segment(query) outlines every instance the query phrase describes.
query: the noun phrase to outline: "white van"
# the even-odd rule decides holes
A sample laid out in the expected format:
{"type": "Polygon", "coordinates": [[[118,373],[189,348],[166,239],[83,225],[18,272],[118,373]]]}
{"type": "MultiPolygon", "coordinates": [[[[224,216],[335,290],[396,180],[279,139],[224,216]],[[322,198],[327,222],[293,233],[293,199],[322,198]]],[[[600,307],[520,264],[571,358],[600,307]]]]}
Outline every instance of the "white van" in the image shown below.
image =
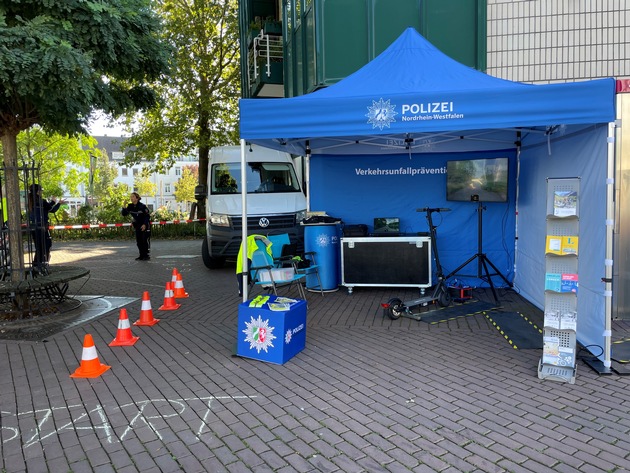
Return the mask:
{"type": "MultiPolygon", "coordinates": [[[[267,234],[289,233],[291,240],[303,245],[303,227],[299,224],[306,217],[306,199],[296,174],[292,158],[289,154],[253,145],[246,148],[247,171],[247,198],[248,234],[267,234]]],[[[238,254],[242,237],[241,162],[241,146],[222,146],[211,149],[209,159],[206,211],[207,224],[207,236],[203,243],[202,254],[204,264],[211,269],[222,267],[226,259],[235,259],[238,254]]]]}

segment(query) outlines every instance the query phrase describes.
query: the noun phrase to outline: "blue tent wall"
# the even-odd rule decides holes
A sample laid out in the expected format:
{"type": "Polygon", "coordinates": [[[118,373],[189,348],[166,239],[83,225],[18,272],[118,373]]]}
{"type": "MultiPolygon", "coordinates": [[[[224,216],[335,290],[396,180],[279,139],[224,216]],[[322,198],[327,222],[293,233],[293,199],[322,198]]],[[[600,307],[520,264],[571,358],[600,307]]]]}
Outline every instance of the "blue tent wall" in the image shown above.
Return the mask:
{"type": "MultiPolygon", "coordinates": [[[[486,152],[422,154],[408,156],[398,155],[356,156],[314,156],[311,160],[311,209],[325,211],[349,224],[365,223],[372,230],[373,218],[378,217],[399,217],[401,221],[401,232],[408,233],[427,232],[428,228],[424,213],[420,213],[415,210],[424,207],[444,207],[452,210],[434,216],[438,229],[438,246],[441,262],[447,274],[478,252],[478,207],[476,202],[455,202],[446,200],[446,163],[450,160],[503,157],[509,157],[509,203],[484,203],[482,215],[483,233],[483,249],[489,258],[511,282],[513,274],[515,223],[516,155],[515,150],[486,152]]],[[[463,269],[456,278],[473,286],[488,286],[478,279],[464,276],[477,274],[477,265],[475,261],[463,269]]],[[[492,281],[498,287],[506,285],[498,276],[492,281]]]]}
{"type": "Polygon", "coordinates": [[[517,270],[515,281],[517,290],[527,299],[542,309],[544,305],[544,298],[546,215],[546,184],[548,178],[565,178],[580,177],[580,204],[579,227],[580,231],[578,267],[579,280],[578,303],[578,341],[584,345],[595,345],[591,351],[595,355],[599,354],[597,347],[603,347],[604,309],[604,285],[600,278],[605,277],[606,191],[607,147],[607,126],[603,125],[574,133],[558,134],[550,143],[542,142],[537,145],[524,148],[521,153],[521,166],[519,208],[519,235],[516,260],[517,270]]]}

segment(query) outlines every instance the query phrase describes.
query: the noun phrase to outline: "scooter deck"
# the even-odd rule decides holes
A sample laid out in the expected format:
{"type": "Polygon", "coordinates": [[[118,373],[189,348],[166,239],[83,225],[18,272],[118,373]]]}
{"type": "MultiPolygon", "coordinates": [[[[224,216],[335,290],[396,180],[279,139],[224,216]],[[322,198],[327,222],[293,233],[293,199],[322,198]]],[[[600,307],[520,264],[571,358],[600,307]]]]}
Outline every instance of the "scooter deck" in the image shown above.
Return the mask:
{"type": "Polygon", "coordinates": [[[410,318],[418,321],[422,320],[423,315],[429,312],[432,312],[431,307],[438,304],[438,298],[429,296],[409,301],[403,303],[408,309],[409,307],[409,312],[405,312],[401,314],[401,317],[410,318]],[[426,310],[422,311],[414,312],[412,309],[417,307],[426,310]]]}

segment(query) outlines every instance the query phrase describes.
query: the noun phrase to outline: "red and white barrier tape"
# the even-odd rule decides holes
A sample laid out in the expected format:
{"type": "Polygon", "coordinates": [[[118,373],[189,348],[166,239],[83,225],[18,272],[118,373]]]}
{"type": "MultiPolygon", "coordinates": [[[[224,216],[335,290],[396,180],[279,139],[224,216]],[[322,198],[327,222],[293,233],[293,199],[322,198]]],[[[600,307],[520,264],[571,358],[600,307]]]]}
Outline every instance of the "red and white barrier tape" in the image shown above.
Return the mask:
{"type": "MultiPolygon", "coordinates": [[[[50,226],[49,229],[59,230],[62,229],[81,229],[104,228],[123,227],[127,227],[131,226],[131,223],[117,223],[113,224],[92,224],[70,225],[60,225],[50,226]]],[[[182,224],[184,223],[205,222],[207,219],[193,219],[189,220],[158,221],[151,222],[152,225],[182,224]]]]}

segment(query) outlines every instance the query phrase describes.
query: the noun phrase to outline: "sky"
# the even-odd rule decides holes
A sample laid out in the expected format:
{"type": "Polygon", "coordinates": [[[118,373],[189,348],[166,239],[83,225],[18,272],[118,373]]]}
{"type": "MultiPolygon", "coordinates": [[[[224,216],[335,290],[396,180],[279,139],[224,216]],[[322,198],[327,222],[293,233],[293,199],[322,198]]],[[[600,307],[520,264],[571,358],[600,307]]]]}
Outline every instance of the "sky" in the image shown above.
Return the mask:
{"type": "Polygon", "coordinates": [[[97,114],[99,115],[95,115],[95,119],[91,120],[88,128],[92,136],[104,136],[115,137],[128,136],[128,134],[123,133],[123,128],[120,126],[110,126],[110,119],[105,116],[101,114],[97,114]]]}

